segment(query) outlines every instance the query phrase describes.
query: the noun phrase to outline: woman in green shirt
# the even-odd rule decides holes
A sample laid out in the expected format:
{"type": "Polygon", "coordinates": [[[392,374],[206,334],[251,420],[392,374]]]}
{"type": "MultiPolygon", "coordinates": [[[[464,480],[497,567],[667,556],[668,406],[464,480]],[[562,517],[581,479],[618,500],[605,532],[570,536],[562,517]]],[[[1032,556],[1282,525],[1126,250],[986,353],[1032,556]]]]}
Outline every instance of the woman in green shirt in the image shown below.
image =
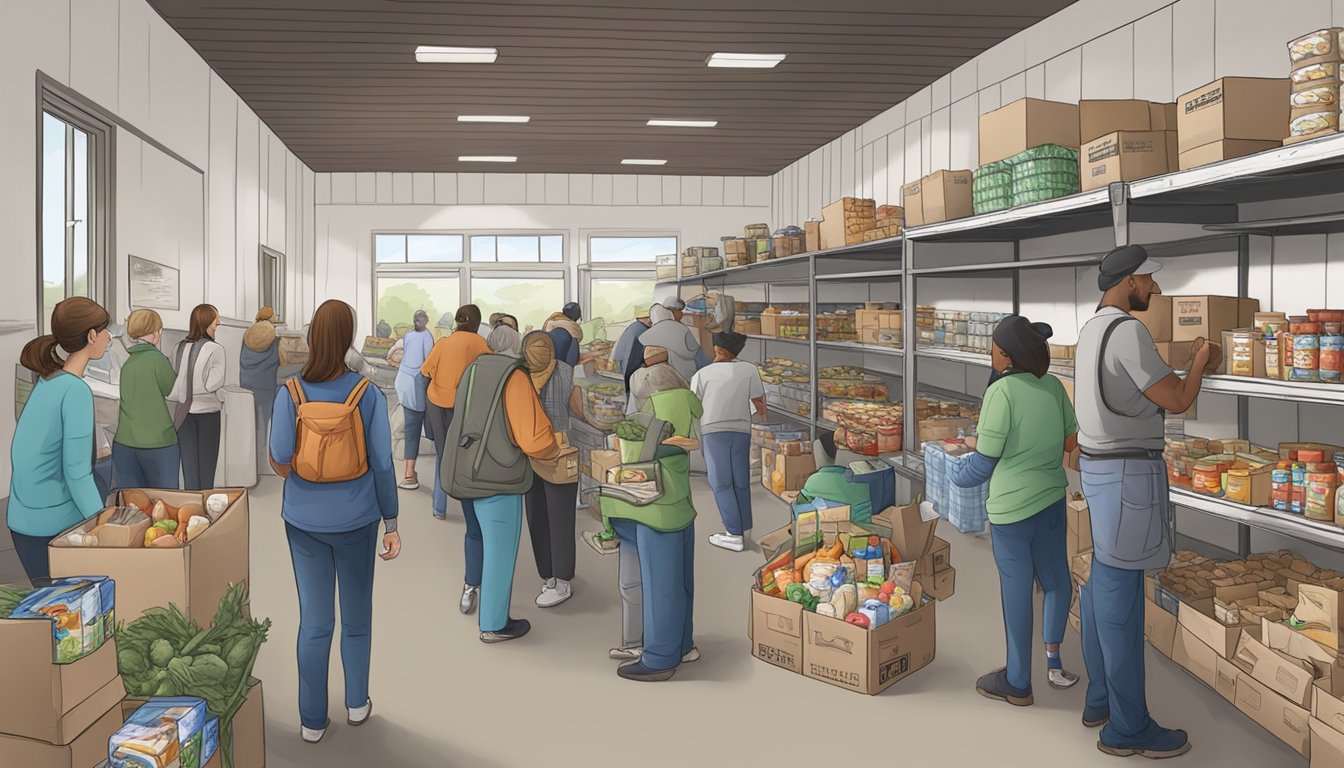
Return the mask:
{"type": "Polygon", "coordinates": [[[952,465],[951,479],[958,487],[973,487],[989,480],[988,510],[994,555],[1000,574],[1007,652],[1007,667],[981,677],[976,688],[983,696],[1023,707],[1034,702],[1031,690],[1031,650],[1034,614],[1033,581],[1039,582],[1044,593],[1043,629],[1050,686],[1068,689],[1079,677],[1064,670],[1060,652],[1072,592],[1066,553],[1065,501],[1067,485],[1063,459],[1077,444],[1077,425],[1070,401],[1060,381],[1048,373],[1050,326],[1015,315],[1002,320],[993,333],[991,382],[985,393],[978,426],[978,437],[968,442],[976,452],[952,465]]]}
{"type": "Polygon", "coordinates": [[[159,349],[163,326],[160,316],[151,309],[137,309],[128,316],[126,335],[135,341],[130,348],[130,358],[121,368],[118,424],[112,447],[114,486],[119,488],[179,489],[180,456],[176,432],[166,399],[177,379],[171,363],[159,349]]]}

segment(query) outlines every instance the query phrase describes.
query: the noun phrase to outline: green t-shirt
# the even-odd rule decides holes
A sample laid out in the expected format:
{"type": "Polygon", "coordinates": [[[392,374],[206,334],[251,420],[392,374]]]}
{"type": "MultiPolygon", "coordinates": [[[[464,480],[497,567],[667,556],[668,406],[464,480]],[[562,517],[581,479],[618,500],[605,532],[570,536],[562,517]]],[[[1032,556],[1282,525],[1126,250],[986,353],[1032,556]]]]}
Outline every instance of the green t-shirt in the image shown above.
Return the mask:
{"type": "Polygon", "coordinates": [[[1062,385],[1054,376],[1048,374],[1038,379],[1030,373],[1019,373],[999,379],[986,392],[979,420],[976,451],[999,461],[990,479],[987,507],[991,524],[1011,524],[1028,518],[1065,497],[1067,479],[1062,465],[1065,438],[1078,430],[1072,406],[1062,385]]]}

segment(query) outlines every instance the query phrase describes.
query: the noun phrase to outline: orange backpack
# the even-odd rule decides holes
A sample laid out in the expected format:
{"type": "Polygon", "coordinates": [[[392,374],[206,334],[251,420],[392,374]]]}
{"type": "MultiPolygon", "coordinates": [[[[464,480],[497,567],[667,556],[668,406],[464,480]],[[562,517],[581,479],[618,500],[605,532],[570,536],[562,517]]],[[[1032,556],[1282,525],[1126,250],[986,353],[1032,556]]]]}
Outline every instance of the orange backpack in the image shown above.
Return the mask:
{"type": "Polygon", "coordinates": [[[298,377],[292,377],[285,382],[297,413],[296,441],[292,467],[295,474],[307,481],[318,483],[332,483],[348,481],[361,476],[368,471],[368,465],[364,429],[358,405],[369,383],[367,379],[361,379],[343,402],[311,402],[307,400],[298,377]]]}

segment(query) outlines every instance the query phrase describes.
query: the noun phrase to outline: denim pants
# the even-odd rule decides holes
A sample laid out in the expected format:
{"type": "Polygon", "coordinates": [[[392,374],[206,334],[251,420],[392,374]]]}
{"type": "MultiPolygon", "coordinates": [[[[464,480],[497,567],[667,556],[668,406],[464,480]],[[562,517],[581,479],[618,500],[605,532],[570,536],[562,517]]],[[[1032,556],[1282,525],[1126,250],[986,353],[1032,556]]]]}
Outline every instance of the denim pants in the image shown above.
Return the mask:
{"type": "Polygon", "coordinates": [[[620,595],[622,614],[622,647],[643,646],[643,599],[641,567],[637,539],[633,537],[623,537],[618,550],[618,586],[620,595]]]}
{"type": "Polygon", "coordinates": [[[513,580],[522,527],[523,513],[523,496],[511,494],[494,496],[473,500],[474,512],[479,521],[483,545],[483,556],[480,585],[479,610],[479,627],[482,632],[499,631],[508,623],[513,580]]]}
{"type": "Polygon", "coordinates": [[[31,584],[35,587],[44,585],[50,581],[50,569],[48,545],[53,536],[31,536],[10,530],[15,549],[21,564],[31,584]]]}
{"type": "Polygon", "coordinates": [[[1101,732],[1101,740],[1112,747],[1126,748],[1143,745],[1155,735],[1158,727],[1150,718],[1146,700],[1143,571],[1110,567],[1094,557],[1089,581],[1082,587],[1080,597],[1083,649],[1089,680],[1086,702],[1090,709],[1110,712],[1110,721],[1101,732]]]}
{"type": "Polygon", "coordinates": [[[294,568],[300,611],[298,639],[299,705],[302,726],[312,729],[324,729],[328,722],[328,684],[331,643],[335,625],[334,605],[339,588],[341,623],[341,657],[344,670],[346,707],[362,707],[369,701],[369,673],[371,652],[372,600],[379,522],[343,533],[318,533],[306,531],[285,523],[294,568]]]}
{"type": "Polygon", "coordinates": [[[750,491],[750,433],[718,432],[703,435],[702,442],[708,477],[726,532],[739,537],[753,527],[750,491]]]}
{"type": "Polygon", "coordinates": [[[183,490],[208,490],[214,488],[221,436],[221,412],[187,414],[179,432],[179,443],[183,477],[183,490]]]}
{"type": "Polygon", "coordinates": [[[685,654],[693,647],[694,547],[695,536],[694,523],[677,532],[661,532],[630,520],[612,520],[612,525],[621,540],[621,550],[631,543],[637,546],[642,586],[643,612],[643,650],[641,662],[650,669],[659,671],[677,668],[685,654]]]}
{"type": "Polygon", "coordinates": [[[416,411],[402,405],[403,420],[404,460],[414,460],[418,458],[422,432],[425,428],[426,415],[424,411],[416,411]]]}
{"type": "Polygon", "coordinates": [[[425,420],[435,446],[435,465],[433,483],[433,513],[440,518],[446,516],[448,496],[442,486],[441,465],[446,445],[448,429],[451,423],[453,412],[453,408],[443,408],[427,401],[426,405],[425,420]]]}
{"type": "Polygon", "coordinates": [[[993,553],[1000,577],[1002,607],[1007,645],[1007,674],[1009,684],[1019,690],[1030,689],[1031,678],[1034,612],[1033,581],[1038,581],[1044,594],[1042,635],[1045,644],[1054,644],[1063,642],[1072,590],[1067,558],[1065,501],[1061,499],[1030,517],[1012,524],[991,524],[993,553]]]}
{"type": "Polygon", "coordinates": [[[461,500],[461,504],[466,524],[466,530],[464,538],[464,558],[465,568],[464,583],[470,586],[481,587],[484,555],[484,545],[481,524],[476,512],[474,500],[461,500]]]}
{"type": "Polygon", "coordinates": [[[257,465],[259,473],[269,472],[269,441],[270,429],[273,413],[275,392],[251,391],[253,396],[257,439],[257,465]]]}
{"type": "Polygon", "coordinates": [[[155,449],[132,448],[113,442],[112,449],[113,471],[113,485],[117,488],[177,489],[179,485],[180,452],[177,444],[155,449]]]}

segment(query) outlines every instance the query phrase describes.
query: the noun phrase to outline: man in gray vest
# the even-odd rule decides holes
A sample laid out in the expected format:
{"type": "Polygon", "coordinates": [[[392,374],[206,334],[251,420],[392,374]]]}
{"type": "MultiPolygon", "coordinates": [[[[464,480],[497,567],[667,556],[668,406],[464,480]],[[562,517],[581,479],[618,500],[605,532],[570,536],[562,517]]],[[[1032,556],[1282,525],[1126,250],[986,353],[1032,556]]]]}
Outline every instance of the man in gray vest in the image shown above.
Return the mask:
{"type": "Polygon", "coordinates": [[[1166,568],[1171,556],[1169,492],[1164,458],[1164,412],[1183,413],[1195,402],[1212,349],[1202,338],[1194,343],[1192,371],[1182,380],[1159,355],[1148,328],[1130,313],[1147,310],[1152,295],[1162,292],[1152,275],[1161,268],[1141,246],[1127,246],[1111,251],[1101,263],[1098,284],[1103,295],[1096,314],[1080,330],[1076,358],[1076,410],[1082,486],[1089,506],[1094,544],[1091,576],[1081,592],[1082,636],[1089,683],[1082,723],[1088,727],[1103,727],[1097,746],[1102,752],[1118,756],[1173,757],[1191,748],[1185,731],[1161,728],[1150,718],[1146,701],[1144,659],[1144,570],[1166,568]]]}

